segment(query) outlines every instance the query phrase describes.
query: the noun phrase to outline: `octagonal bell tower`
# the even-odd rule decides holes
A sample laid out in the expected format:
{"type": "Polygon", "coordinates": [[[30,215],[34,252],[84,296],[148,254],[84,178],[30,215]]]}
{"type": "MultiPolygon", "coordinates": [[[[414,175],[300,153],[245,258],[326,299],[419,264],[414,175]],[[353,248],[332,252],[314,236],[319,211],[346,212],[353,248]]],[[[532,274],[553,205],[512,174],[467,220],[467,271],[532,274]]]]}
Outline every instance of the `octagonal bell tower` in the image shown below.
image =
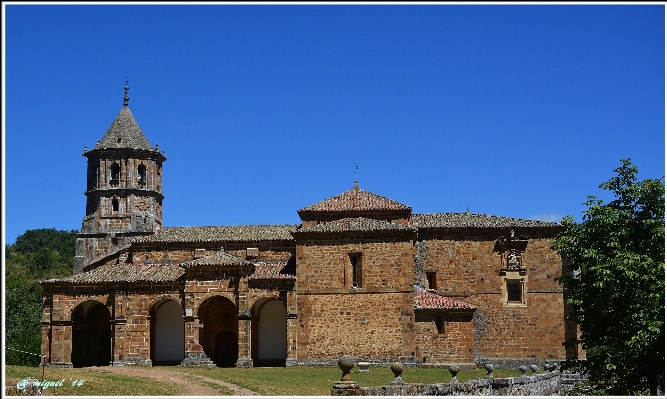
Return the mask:
{"type": "Polygon", "coordinates": [[[162,227],[162,163],[167,160],[164,151],[160,152],[157,144],[153,148],[140,128],[129,108],[128,86],[126,82],[123,108],[103,137],[91,151],[84,148],[83,155],[88,159],[86,201],[86,214],[83,220],[82,228],[76,243],[76,252],[74,262],[74,274],[80,273],[97,264],[106,263],[105,259],[129,246],[135,236],[152,234],[162,227]]]}

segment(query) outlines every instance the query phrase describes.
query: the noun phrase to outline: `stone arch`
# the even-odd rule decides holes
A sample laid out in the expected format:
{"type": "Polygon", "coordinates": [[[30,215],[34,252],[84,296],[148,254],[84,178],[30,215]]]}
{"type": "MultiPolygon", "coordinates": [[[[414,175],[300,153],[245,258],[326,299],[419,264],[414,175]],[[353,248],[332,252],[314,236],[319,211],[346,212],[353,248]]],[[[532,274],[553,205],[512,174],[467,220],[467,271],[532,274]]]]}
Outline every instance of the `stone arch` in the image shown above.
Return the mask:
{"type": "Polygon", "coordinates": [[[183,316],[183,308],[179,301],[168,298],[163,298],[151,307],[150,343],[151,347],[151,360],[153,365],[179,365],[184,358],[185,344],[185,328],[183,316]]]}
{"type": "Polygon", "coordinates": [[[253,365],[259,367],[275,367],[284,366],[287,356],[287,327],[286,306],[282,299],[275,297],[264,297],[254,302],[252,309],[252,339],[251,349],[253,361],[253,365]]]}
{"type": "Polygon", "coordinates": [[[111,361],[112,335],[111,314],[105,305],[98,301],[94,300],[88,300],[83,302],[73,310],[71,318],[72,322],[72,347],[71,358],[73,367],[108,366],[111,361]]]}
{"type": "Polygon", "coordinates": [[[251,299],[248,303],[248,307],[249,309],[253,309],[258,302],[262,302],[268,300],[272,300],[272,299],[281,301],[286,308],[286,299],[280,296],[279,294],[275,293],[265,293],[264,295],[257,297],[252,300],[251,299]]]}
{"type": "Polygon", "coordinates": [[[182,302],[180,297],[178,295],[170,294],[161,294],[156,297],[150,302],[149,309],[153,309],[156,305],[164,301],[168,300],[172,300],[178,302],[179,304],[182,302]]]}
{"type": "Polygon", "coordinates": [[[235,303],[226,296],[227,295],[213,295],[202,301],[197,308],[198,319],[204,325],[199,331],[199,341],[206,355],[219,367],[234,367],[238,357],[238,309],[235,303]]]}
{"type": "Polygon", "coordinates": [[[193,306],[195,317],[199,317],[200,313],[199,313],[202,306],[205,302],[212,298],[217,297],[223,297],[227,299],[236,305],[236,297],[233,293],[217,292],[208,293],[203,296],[197,300],[195,302],[193,306]]]}
{"type": "MultiPolygon", "coordinates": [[[[104,305],[104,301],[109,301],[109,298],[106,296],[89,296],[85,297],[78,297],[68,306],[62,309],[64,310],[63,318],[66,319],[72,320],[72,316],[75,311],[78,307],[84,303],[89,302],[98,302],[104,305]]],[[[105,306],[111,315],[112,307],[108,305],[105,306]]]]}

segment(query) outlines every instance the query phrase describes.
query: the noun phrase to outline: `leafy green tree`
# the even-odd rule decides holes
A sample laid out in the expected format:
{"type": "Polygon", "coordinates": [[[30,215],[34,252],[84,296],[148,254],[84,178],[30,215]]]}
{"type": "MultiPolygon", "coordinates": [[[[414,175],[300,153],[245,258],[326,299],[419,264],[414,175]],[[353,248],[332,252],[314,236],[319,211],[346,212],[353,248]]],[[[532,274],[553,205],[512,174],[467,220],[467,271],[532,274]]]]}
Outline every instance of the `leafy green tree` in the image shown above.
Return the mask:
{"type": "Polygon", "coordinates": [[[5,364],[37,366],[40,362],[40,357],[33,355],[41,353],[41,338],[42,288],[36,283],[17,278],[6,279],[5,294],[5,331],[6,347],[10,349],[5,351],[5,364]],[[20,350],[20,352],[11,349],[20,350]]]}
{"type": "Polygon", "coordinates": [[[581,344],[586,353],[586,360],[569,360],[564,367],[578,366],[584,368],[589,375],[588,394],[617,395],[656,394],[658,388],[664,393],[665,355],[665,263],[665,195],[664,178],[638,181],[636,177],[638,170],[627,158],[615,171],[617,175],[599,186],[615,195],[608,204],[592,196],[584,203],[588,208],[584,211],[582,223],[577,223],[571,216],[562,220],[564,228],[551,246],[566,260],[571,262],[570,269],[576,273],[567,273],[558,279],[566,289],[570,311],[566,318],[577,323],[581,333],[579,341],[565,343],[569,345],[581,344]]]}
{"type": "MultiPolygon", "coordinates": [[[[57,231],[53,229],[29,230],[17,238],[14,245],[6,245],[5,260],[5,347],[38,354],[41,350],[42,287],[37,282],[44,279],[63,277],[71,274],[77,231],[57,231]]],[[[5,350],[5,364],[22,365],[37,365],[41,360],[37,356],[11,350],[5,350]]]]}

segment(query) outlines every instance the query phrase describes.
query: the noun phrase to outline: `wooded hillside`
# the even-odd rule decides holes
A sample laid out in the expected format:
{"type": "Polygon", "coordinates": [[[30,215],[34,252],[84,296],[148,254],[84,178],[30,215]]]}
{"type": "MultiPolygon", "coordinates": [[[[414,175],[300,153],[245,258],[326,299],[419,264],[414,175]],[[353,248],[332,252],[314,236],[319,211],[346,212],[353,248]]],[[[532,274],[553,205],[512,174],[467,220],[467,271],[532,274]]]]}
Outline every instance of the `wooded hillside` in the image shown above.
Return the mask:
{"type": "Polygon", "coordinates": [[[52,229],[29,230],[19,237],[13,245],[5,245],[5,317],[6,339],[5,364],[14,365],[30,365],[35,366],[40,363],[40,358],[34,355],[15,351],[14,349],[37,354],[41,353],[41,331],[42,289],[38,281],[71,275],[77,234],[75,230],[68,231],[52,229]]]}

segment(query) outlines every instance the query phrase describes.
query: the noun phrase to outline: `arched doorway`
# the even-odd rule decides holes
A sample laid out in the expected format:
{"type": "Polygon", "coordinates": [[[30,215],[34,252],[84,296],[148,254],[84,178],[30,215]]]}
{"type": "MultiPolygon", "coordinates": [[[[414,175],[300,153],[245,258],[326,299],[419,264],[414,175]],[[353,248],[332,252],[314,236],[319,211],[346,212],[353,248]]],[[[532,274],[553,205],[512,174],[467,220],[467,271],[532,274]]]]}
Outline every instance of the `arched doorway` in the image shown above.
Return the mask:
{"type": "Polygon", "coordinates": [[[151,359],[153,365],[179,365],[184,358],[185,336],[183,314],[182,306],[176,300],[164,300],[155,305],[152,311],[151,328],[151,359]]]}
{"type": "Polygon", "coordinates": [[[255,316],[253,320],[253,365],[260,367],[276,367],[285,366],[285,362],[287,357],[287,326],[286,309],[282,301],[275,299],[265,299],[257,302],[253,307],[253,313],[255,316]]]}
{"type": "Polygon", "coordinates": [[[215,342],[215,359],[214,361],[218,367],[235,367],[238,357],[238,340],[236,335],[230,331],[221,331],[216,335],[215,342]]]}
{"type": "Polygon", "coordinates": [[[95,301],[87,301],[77,306],[72,315],[72,367],[109,366],[111,359],[111,339],[112,335],[111,326],[111,318],[109,310],[102,303],[95,301]]]}
{"type": "Polygon", "coordinates": [[[200,305],[197,313],[200,321],[204,326],[199,333],[199,340],[207,357],[211,359],[218,367],[234,367],[236,363],[238,355],[238,320],[237,316],[238,312],[235,304],[227,298],[220,296],[215,296],[208,299],[200,305]]]}

